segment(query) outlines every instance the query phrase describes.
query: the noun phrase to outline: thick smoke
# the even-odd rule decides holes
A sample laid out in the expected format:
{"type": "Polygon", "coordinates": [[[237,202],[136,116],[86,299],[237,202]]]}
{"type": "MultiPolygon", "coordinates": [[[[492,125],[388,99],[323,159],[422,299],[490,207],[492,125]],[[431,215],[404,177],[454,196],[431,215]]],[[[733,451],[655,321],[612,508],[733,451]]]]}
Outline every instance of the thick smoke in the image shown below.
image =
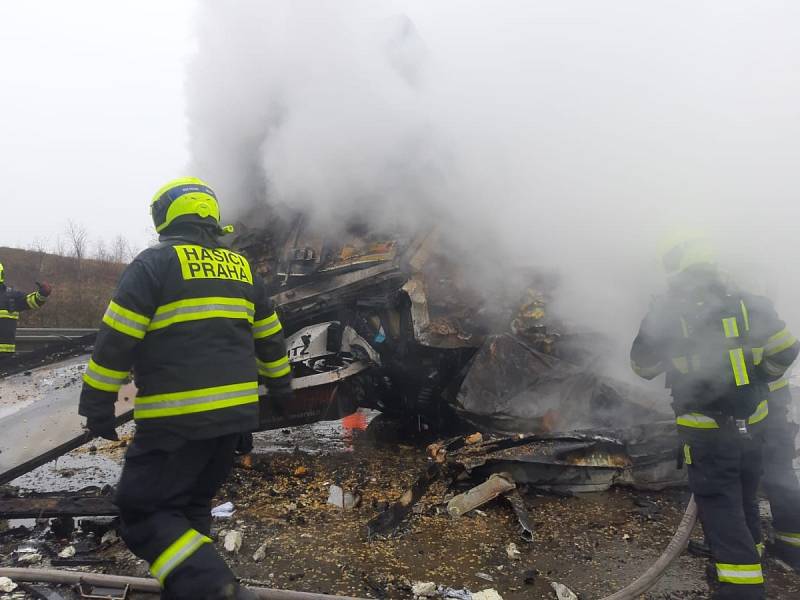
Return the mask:
{"type": "Polygon", "coordinates": [[[562,280],[555,308],[575,323],[612,333],[623,348],[630,343],[650,297],[662,284],[656,242],[666,228],[681,224],[704,228],[718,241],[724,266],[757,292],[770,292],[789,323],[800,327],[800,310],[795,306],[796,276],[791,268],[800,253],[794,234],[800,211],[794,197],[800,187],[800,80],[797,35],[800,6],[783,2],[675,2],[667,3],[568,1],[438,2],[205,1],[198,14],[198,53],[191,67],[188,94],[193,170],[219,188],[229,220],[256,202],[310,209],[317,222],[333,229],[354,215],[384,225],[426,226],[437,221],[453,247],[472,265],[476,286],[488,286],[518,265],[556,271],[562,280]]]}

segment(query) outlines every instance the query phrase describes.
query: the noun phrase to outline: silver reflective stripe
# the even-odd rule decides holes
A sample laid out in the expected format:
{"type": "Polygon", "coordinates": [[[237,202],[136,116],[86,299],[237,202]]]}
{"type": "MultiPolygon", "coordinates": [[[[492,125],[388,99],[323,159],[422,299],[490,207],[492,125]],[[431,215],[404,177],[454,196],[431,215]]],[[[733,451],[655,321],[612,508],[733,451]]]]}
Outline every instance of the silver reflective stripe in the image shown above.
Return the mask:
{"type": "Polygon", "coordinates": [[[739,337],[739,332],[738,323],[736,317],[730,317],[722,320],[724,332],[726,338],[732,338],[739,337]]]}
{"type": "Polygon", "coordinates": [[[246,389],[226,392],[216,393],[189,398],[151,402],[145,403],[139,401],[146,401],[148,397],[137,398],[135,404],[137,413],[144,413],[151,410],[159,410],[169,408],[178,408],[208,403],[253,395],[258,385],[254,383],[252,387],[246,389]]]}
{"type": "Polygon", "coordinates": [[[252,308],[245,306],[230,304],[215,303],[211,304],[192,306],[177,307],[168,311],[158,313],[151,319],[151,329],[159,323],[170,319],[178,315],[200,313],[213,311],[238,312],[250,317],[255,313],[252,308]]]}
{"type": "Polygon", "coordinates": [[[86,373],[96,380],[102,382],[112,385],[121,385],[125,383],[127,379],[127,375],[124,377],[114,377],[102,374],[95,370],[91,364],[87,368],[86,373]]]}
{"type": "Polygon", "coordinates": [[[729,355],[732,369],[734,374],[735,382],[737,387],[750,384],[743,351],[743,348],[737,348],[729,351],[729,355]]]}
{"type": "Polygon", "coordinates": [[[781,532],[775,531],[775,538],[780,541],[789,545],[793,546],[800,547],[800,533],[793,533],[781,532]]]}
{"type": "Polygon", "coordinates": [[[719,581],[738,584],[756,584],[763,583],[763,572],[760,566],[756,565],[748,565],[749,569],[735,568],[737,569],[726,568],[717,563],[717,574],[719,581]]]}
{"type": "Polygon", "coordinates": [[[144,335],[147,331],[147,325],[132,320],[118,313],[110,305],[105,312],[105,316],[114,321],[122,324],[132,329],[139,331],[144,335]]]}

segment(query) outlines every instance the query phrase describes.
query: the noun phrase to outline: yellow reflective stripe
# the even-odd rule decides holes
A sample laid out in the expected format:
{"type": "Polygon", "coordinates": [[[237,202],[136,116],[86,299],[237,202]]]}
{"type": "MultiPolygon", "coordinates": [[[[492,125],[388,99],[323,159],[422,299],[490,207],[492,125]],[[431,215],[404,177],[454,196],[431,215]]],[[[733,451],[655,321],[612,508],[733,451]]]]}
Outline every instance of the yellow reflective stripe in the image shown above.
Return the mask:
{"type": "Polygon", "coordinates": [[[754,564],[738,565],[732,564],[716,563],[717,577],[720,582],[736,584],[761,584],[764,582],[762,569],[760,564],[754,564]]]}
{"type": "Polygon", "coordinates": [[[16,346],[15,344],[0,344],[0,352],[15,352],[16,346]]]}
{"type": "Polygon", "coordinates": [[[676,357],[671,359],[673,364],[677,370],[683,374],[689,374],[689,363],[687,357],[682,356],[680,357],[676,357]]]}
{"type": "Polygon", "coordinates": [[[798,340],[789,332],[788,328],[784,328],[782,331],[770,337],[764,347],[764,355],[767,357],[781,352],[792,346],[798,340]]]}
{"type": "Polygon", "coordinates": [[[684,462],[687,466],[692,464],[692,460],[691,451],[689,444],[684,444],[683,448],[684,454],[684,462]]]}
{"type": "Polygon", "coordinates": [[[142,419],[176,416],[222,409],[240,405],[258,402],[258,383],[254,381],[243,383],[147,396],[136,397],[134,408],[134,419],[142,419]]]}
{"type": "Polygon", "coordinates": [[[743,300],[740,300],[740,304],[743,320],[745,332],[750,330],[749,314],[746,305],[743,300]]]}
{"type": "Polygon", "coordinates": [[[760,364],[763,360],[763,356],[764,348],[761,347],[751,348],[753,358],[753,362],[756,366],[760,364]]]}
{"type": "Polygon", "coordinates": [[[770,392],[772,392],[783,388],[789,385],[789,380],[785,377],[778,380],[768,383],[768,387],[770,392]]]}
{"type": "Polygon", "coordinates": [[[723,327],[726,338],[732,338],[739,337],[739,332],[738,323],[736,317],[729,317],[722,320],[723,327]]]}
{"type": "Polygon", "coordinates": [[[252,323],[254,312],[254,303],[239,297],[201,297],[176,301],[157,308],[149,325],[148,331],[162,329],[177,323],[214,318],[244,319],[252,323]]]}
{"type": "Polygon", "coordinates": [[[104,391],[114,392],[118,391],[128,378],[129,371],[122,371],[112,370],[97,364],[92,358],[90,360],[85,373],[83,377],[83,381],[92,387],[104,391]]]}
{"type": "Polygon", "coordinates": [[[765,547],[764,543],[757,543],[756,545],[756,549],[758,553],[759,557],[763,557],[764,551],[765,551],[765,547]]]}
{"type": "Polygon", "coordinates": [[[750,384],[750,382],[745,361],[743,349],[741,348],[737,348],[735,349],[729,350],[729,357],[735,380],[735,382],[737,387],[750,384]]]}
{"type": "Polygon", "coordinates": [[[789,545],[797,547],[800,547],[800,533],[795,533],[775,531],[775,536],[776,540],[789,545]]]}
{"type": "Polygon", "coordinates": [[[165,551],[160,554],[150,567],[150,572],[159,582],[163,588],[166,577],[177,567],[192,555],[204,544],[212,542],[210,538],[193,529],[190,529],[168,547],[165,551]]]}
{"type": "Polygon", "coordinates": [[[676,425],[698,429],[715,429],[719,428],[716,420],[701,413],[688,413],[677,416],[676,425]]]}
{"type": "Polygon", "coordinates": [[[751,425],[755,424],[765,419],[768,415],[768,401],[764,400],[759,404],[754,412],[750,416],[747,421],[751,425]]]}
{"type": "Polygon", "coordinates": [[[19,316],[19,313],[15,311],[1,310],[0,311],[0,319],[11,319],[18,320],[19,316]]]}
{"type": "Polygon", "coordinates": [[[687,338],[689,337],[689,333],[688,326],[686,320],[682,317],[680,317],[681,326],[682,328],[682,332],[684,337],[687,338]]]}
{"type": "Polygon", "coordinates": [[[41,307],[40,300],[38,296],[37,292],[30,292],[26,297],[26,301],[30,309],[36,309],[41,307]]]}
{"type": "Polygon", "coordinates": [[[276,313],[273,312],[273,314],[266,318],[253,323],[253,335],[255,339],[262,339],[276,334],[282,330],[282,326],[276,313]]]}
{"type": "Polygon", "coordinates": [[[283,357],[275,361],[263,361],[257,360],[259,374],[269,378],[278,378],[290,373],[291,369],[287,355],[283,357]]]}
{"type": "Polygon", "coordinates": [[[631,367],[634,372],[641,377],[646,378],[652,378],[658,375],[663,372],[663,368],[661,362],[655,365],[650,367],[644,367],[639,365],[635,362],[631,360],[631,367]]]}
{"type": "Polygon", "coordinates": [[[121,306],[112,300],[107,308],[102,320],[106,325],[119,332],[128,335],[137,339],[144,339],[150,319],[145,316],[125,308],[121,306]]]}

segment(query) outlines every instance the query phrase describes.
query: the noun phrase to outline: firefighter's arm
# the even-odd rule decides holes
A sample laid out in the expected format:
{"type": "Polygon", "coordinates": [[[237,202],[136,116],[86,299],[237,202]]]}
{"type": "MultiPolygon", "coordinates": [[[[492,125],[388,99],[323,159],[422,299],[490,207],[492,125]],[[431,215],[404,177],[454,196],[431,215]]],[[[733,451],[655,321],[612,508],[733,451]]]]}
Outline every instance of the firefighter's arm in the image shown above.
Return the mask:
{"type": "Polygon", "coordinates": [[[87,426],[93,433],[109,439],[117,438],[114,430],[115,404],[120,387],[128,381],[133,362],[134,351],[145,335],[157,305],[158,283],[147,265],[140,260],[135,260],[123,273],[117,288],[102,318],[93,353],[85,372],[79,405],[79,414],[87,418],[87,426]]]}
{"type": "Polygon", "coordinates": [[[785,324],[778,316],[771,302],[765,298],[753,298],[747,303],[751,305],[749,318],[751,329],[750,335],[754,364],[757,372],[764,381],[773,381],[780,378],[794,361],[800,351],[800,344],[785,324]]]}
{"type": "Polygon", "coordinates": [[[49,284],[38,284],[39,289],[26,294],[18,291],[13,291],[9,293],[12,298],[15,308],[15,310],[19,312],[41,308],[45,303],[51,291],[49,284]]]}
{"type": "Polygon", "coordinates": [[[286,344],[281,324],[273,302],[268,296],[265,288],[261,279],[256,276],[254,283],[256,291],[255,316],[253,326],[253,333],[259,376],[265,383],[269,392],[290,388],[291,380],[291,370],[288,359],[286,344]]]}
{"type": "Polygon", "coordinates": [[[635,373],[641,377],[649,380],[654,378],[666,370],[665,363],[662,355],[663,349],[663,341],[660,334],[659,319],[657,311],[652,308],[643,320],[630,352],[631,367],[635,373]]]}

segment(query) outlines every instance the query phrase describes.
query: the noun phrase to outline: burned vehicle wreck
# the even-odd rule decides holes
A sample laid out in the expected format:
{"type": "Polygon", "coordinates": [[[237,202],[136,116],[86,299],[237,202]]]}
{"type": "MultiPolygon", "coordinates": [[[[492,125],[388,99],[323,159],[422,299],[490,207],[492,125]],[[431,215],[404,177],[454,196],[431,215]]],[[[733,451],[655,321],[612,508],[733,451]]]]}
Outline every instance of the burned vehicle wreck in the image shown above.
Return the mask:
{"type": "MultiPolygon", "coordinates": [[[[553,281],[547,277],[528,273],[521,274],[518,285],[509,285],[491,295],[477,293],[470,285],[467,269],[446,252],[435,228],[412,235],[387,235],[354,225],[345,235],[327,236],[314,231],[303,215],[295,216],[283,237],[275,234],[276,227],[257,226],[258,215],[241,227],[233,245],[245,254],[268,281],[286,332],[289,357],[295,376],[296,405],[272,419],[275,427],[341,417],[359,408],[374,408],[387,415],[441,434],[480,431],[499,437],[549,435],[557,447],[560,443],[558,433],[571,433],[561,441],[574,450],[574,431],[607,437],[619,452],[607,454],[609,464],[589,458],[585,465],[610,468],[609,475],[595,490],[618,482],[652,488],[683,483],[682,473],[675,470],[676,440],[667,402],[603,374],[598,333],[570,332],[547,312],[553,281]]],[[[565,462],[538,456],[518,450],[513,461],[528,466],[548,462],[563,472],[568,464],[577,465],[583,458],[565,462]]],[[[581,456],[596,456],[590,443],[581,456]]]]}

